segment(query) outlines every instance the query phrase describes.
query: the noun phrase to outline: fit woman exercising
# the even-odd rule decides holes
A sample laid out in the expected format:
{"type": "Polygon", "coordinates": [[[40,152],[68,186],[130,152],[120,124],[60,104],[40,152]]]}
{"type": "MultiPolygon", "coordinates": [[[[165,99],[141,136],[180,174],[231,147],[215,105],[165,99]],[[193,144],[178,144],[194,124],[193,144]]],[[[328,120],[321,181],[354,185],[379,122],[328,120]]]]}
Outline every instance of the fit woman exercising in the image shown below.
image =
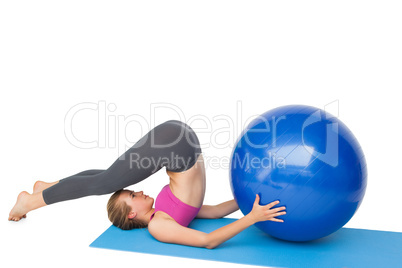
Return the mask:
{"type": "Polygon", "coordinates": [[[223,217],[237,210],[238,206],[234,200],[214,206],[203,205],[206,183],[204,163],[198,139],[194,131],[183,122],[172,120],[159,125],[150,131],[118,159],[107,170],[88,170],[52,183],[47,183],[39,181],[35,183],[33,195],[22,191],[17,198],[17,202],[10,213],[9,220],[18,221],[26,216],[29,211],[58,202],[80,198],[86,196],[108,194],[116,191],[111,197],[107,205],[108,216],[112,223],[122,229],[129,229],[147,227],[150,233],[159,241],[200,247],[213,248],[234,236],[256,222],[268,220],[282,222],[277,216],[285,214],[285,207],[271,208],[280,202],[276,201],[264,206],[259,206],[259,196],[257,195],[251,212],[235,222],[207,234],[187,227],[194,218],[218,218],[223,217]],[[135,192],[123,189],[128,186],[142,181],[162,168],[166,166],[166,171],[170,178],[170,183],[164,187],[157,198],[153,209],[154,199],[141,192],[135,192]]]}

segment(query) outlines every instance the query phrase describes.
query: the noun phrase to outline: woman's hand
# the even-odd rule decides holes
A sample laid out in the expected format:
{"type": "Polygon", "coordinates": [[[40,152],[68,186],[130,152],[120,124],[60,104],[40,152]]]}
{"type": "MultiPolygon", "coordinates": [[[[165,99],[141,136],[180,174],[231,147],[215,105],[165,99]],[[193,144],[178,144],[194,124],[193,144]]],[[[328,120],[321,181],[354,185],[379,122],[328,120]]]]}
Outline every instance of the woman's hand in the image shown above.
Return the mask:
{"type": "MultiPolygon", "coordinates": [[[[282,214],[283,216],[285,207],[271,208],[279,202],[273,202],[265,206],[259,206],[260,197],[257,195],[252,211],[244,217],[209,233],[205,233],[200,231],[182,226],[176,222],[168,219],[157,214],[149,224],[148,229],[151,235],[161,242],[208,248],[208,249],[212,249],[230,239],[255,223],[261,221],[269,220],[274,221],[283,222],[283,220],[274,218],[282,214]]],[[[230,210],[237,209],[237,203],[236,205],[231,201],[226,202],[230,210]]],[[[212,209],[209,205],[205,211],[212,209]]]]}
{"type": "Polygon", "coordinates": [[[285,209],[287,208],[283,206],[276,208],[271,208],[273,207],[279,203],[279,201],[275,201],[268,204],[264,206],[259,205],[260,198],[258,194],[256,196],[255,202],[254,202],[252,211],[249,214],[250,218],[256,223],[257,222],[271,220],[269,221],[281,222],[285,222],[281,219],[279,219],[275,218],[275,217],[286,214],[285,209]]]}

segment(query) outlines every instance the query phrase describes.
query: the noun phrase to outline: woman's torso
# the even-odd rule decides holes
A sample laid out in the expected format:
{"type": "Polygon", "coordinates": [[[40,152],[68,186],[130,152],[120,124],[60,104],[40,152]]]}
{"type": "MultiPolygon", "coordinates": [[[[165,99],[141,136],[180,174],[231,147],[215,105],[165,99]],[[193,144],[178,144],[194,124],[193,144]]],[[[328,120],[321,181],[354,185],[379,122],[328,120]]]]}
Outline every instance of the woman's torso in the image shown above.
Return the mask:
{"type": "Polygon", "coordinates": [[[189,169],[183,172],[176,172],[166,171],[170,179],[170,188],[172,193],[180,200],[184,203],[194,207],[198,208],[202,206],[205,194],[206,186],[206,176],[205,171],[204,160],[202,154],[200,154],[195,164],[189,169]]]}

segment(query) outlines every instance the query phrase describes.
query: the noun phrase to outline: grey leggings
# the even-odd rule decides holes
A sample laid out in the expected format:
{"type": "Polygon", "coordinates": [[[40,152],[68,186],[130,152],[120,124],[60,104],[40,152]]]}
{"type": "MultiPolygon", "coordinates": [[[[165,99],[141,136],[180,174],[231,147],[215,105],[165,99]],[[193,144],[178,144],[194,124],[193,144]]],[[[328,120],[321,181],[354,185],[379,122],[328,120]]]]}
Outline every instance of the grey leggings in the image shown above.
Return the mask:
{"type": "Polygon", "coordinates": [[[192,167],[201,153],[201,149],[196,134],[189,126],[182,122],[174,120],[171,120],[157,126],[150,131],[121,156],[106,170],[93,169],[84,171],[69,177],[62,179],[56,184],[42,192],[44,200],[47,205],[63,201],[70,200],[92,195],[101,195],[111,193],[137,183],[145,179],[159,170],[163,167],[170,171],[177,172],[182,172],[192,167]]]}

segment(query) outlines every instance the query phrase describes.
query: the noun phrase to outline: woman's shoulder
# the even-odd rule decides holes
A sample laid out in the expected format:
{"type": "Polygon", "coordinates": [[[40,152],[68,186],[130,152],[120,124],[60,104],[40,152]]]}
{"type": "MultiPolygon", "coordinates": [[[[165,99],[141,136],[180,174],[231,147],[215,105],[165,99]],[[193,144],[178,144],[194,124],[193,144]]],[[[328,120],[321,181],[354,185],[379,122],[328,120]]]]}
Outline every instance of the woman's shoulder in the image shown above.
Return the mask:
{"type": "Polygon", "coordinates": [[[150,221],[148,225],[148,226],[152,225],[156,226],[160,224],[162,224],[167,221],[171,221],[178,224],[170,215],[165,212],[161,211],[156,211],[152,219],[150,221]]]}
{"type": "Polygon", "coordinates": [[[166,213],[162,211],[157,211],[154,216],[152,220],[149,222],[148,226],[148,230],[151,235],[155,238],[160,241],[164,241],[163,237],[166,237],[167,233],[168,233],[172,234],[173,230],[177,230],[176,229],[181,227],[182,226],[175,221],[175,220],[166,213]]]}
{"type": "Polygon", "coordinates": [[[155,219],[151,220],[148,226],[149,233],[157,240],[161,242],[201,247],[204,247],[206,244],[206,233],[201,232],[181,225],[171,218],[166,216],[159,212],[159,216],[155,215],[155,219]]]}

